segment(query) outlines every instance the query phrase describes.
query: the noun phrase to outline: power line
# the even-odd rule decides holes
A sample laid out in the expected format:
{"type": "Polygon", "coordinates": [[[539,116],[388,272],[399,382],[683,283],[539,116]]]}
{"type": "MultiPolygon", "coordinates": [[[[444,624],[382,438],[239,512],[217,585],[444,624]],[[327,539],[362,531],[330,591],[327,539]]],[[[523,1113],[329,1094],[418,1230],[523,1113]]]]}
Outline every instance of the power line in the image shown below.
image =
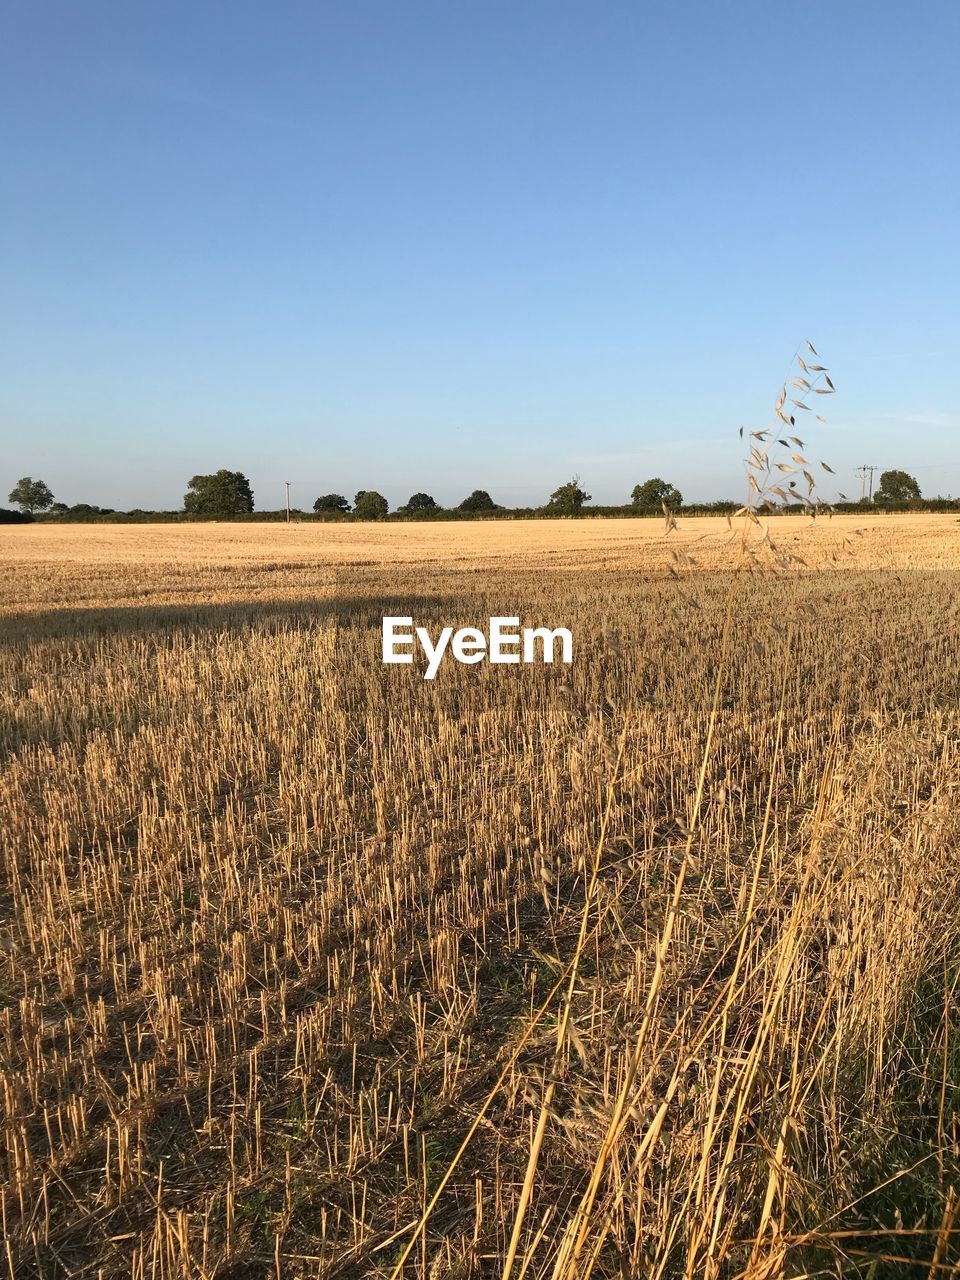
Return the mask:
{"type": "Polygon", "coordinates": [[[867,495],[867,478],[869,475],[869,500],[872,500],[873,480],[874,472],[878,469],[875,465],[863,464],[856,472],[862,477],[861,494],[861,502],[867,495]]]}

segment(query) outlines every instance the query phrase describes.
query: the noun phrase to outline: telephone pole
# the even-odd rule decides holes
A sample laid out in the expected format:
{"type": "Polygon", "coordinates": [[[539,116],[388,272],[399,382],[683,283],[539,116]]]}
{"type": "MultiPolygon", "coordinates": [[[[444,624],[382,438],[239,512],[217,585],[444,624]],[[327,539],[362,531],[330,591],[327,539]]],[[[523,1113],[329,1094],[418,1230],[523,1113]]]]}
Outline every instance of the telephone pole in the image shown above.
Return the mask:
{"type": "Polygon", "coordinates": [[[290,499],[290,481],[285,482],[286,494],[286,520],[289,524],[291,518],[290,499]]]}
{"type": "Polygon", "coordinates": [[[857,472],[862,478],[861,491],[861,502],[865,497],[872,502],[873,478],[874,472],[878,469],[875,465],[864,464],[859,468],[857,472]],[[869,476],[869,495],[867,492],[867,484],[869,476]]]}

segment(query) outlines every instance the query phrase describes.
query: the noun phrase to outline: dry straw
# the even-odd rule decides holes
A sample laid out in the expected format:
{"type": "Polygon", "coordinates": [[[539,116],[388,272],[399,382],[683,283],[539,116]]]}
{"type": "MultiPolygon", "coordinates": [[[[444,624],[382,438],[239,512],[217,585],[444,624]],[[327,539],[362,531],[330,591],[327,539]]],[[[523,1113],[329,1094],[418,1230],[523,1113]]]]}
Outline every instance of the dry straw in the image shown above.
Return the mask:
{"type": "MultiPolygon", "coordinates": [[[[487,560],[417,558],[395,542],[339,543],[341,565],[308,553],[303,528],[256,534],[234,530],[135,533],[136,548],[94,531],[18,535],[0,564],[9,610],[0,640],[0,1264],[9,1276],[217,1280],[240,1277],[599,1277],[950,1276],[958,1256],[958,930],[955,900],[960,676],[955,583],[949,571],[879,576],[859,569],[878,536],[856,539],[858,559],[818,573],[842,544],[843,517],[826,524],[804,426],[833,386],[805,348],[767,440],[748,435],[750,492],[736,540],[665,518],[670,536],[641,563],[618,522],[554,525],[539,560],[518,553],[516,528],[468,535],[504,540],[487,560]],[[525,625],[559,616],[578,638],[574,666],[516,671],[452,667],[427,690],[416,672],[382,672],[376,642],[384,606],[427,623],[522,612],[525,625]],[[793,479],[816,523],[773,516],[779,506],[793,479]]],[[[908,538],[910,526],[887,522],[884,539],[908,538]]]]}

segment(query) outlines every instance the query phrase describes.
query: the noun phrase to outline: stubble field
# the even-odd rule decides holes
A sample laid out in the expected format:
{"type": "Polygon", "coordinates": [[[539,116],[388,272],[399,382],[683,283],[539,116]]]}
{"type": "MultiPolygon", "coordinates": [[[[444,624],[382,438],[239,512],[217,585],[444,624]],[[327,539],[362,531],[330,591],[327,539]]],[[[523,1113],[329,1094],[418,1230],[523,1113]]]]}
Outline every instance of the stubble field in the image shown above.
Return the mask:
{"type": "Polygon", "coordinates": [[[958,844],[960,523],[948,516],[772,520],[774,548],[744,562],[724,521],[595,521],[367,525],[28,526],[0,530],[0,1226],[9,1277],[501,1277],[949,1275],[960,1259],[960,1086],[958,844]],[[505,614],[574,633],[572,666],[444,666],[429,684],[418,668],[380,665],[382,615],[409,614],[433,631],[505,614]]]}

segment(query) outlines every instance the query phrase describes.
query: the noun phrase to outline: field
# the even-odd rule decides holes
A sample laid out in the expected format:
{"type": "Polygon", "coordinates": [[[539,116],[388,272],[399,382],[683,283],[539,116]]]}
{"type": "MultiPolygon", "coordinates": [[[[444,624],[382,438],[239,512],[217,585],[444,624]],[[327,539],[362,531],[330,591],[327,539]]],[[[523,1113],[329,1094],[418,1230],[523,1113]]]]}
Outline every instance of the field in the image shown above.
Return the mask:
{"type": "Polygon", "coordinates": [[[960,523],[951,516],[772,520],[768,545],[744,561],[725,521],[576,521],[378,525],[23,526],[0,529],[0,1227],[8,1276],[154,1280],[260,1277],[601,1277],[950,1276],[960,1264],[960,902],[957,890],[960,763],[960,523]],[[434,631],[506,614],[574,633],[572,666],[443,666],[436,679],[379,661],[381,616],[407,613],[434,631]]]}

